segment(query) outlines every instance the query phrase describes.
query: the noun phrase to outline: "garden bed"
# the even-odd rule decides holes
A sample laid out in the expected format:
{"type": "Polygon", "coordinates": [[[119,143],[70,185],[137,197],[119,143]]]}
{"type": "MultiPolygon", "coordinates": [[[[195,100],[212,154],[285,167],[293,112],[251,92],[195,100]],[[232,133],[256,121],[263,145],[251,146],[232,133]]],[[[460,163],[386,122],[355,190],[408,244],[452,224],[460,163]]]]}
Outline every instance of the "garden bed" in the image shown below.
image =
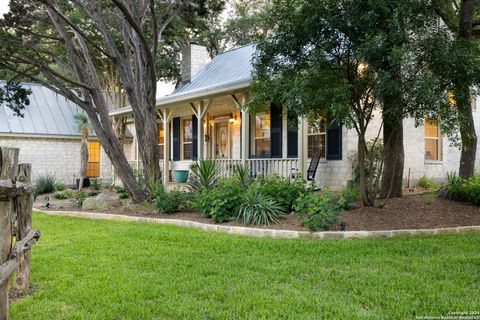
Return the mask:
{"type": "MultiPolygon", "coordinates": [[[[375,207],[358,207],[352,210],[341,213],[340,220],[347,222],[347,230],[351,231],[356,230],[388,230],[438,228],[480,225],[480,207],[471,204],[444,199],[437,198],[431,194],[416,194],[406,196],[402,198],[388,200],[383,208],[375,207]]],[[[105,210],[96,210],[98,212],[131,216],[146,216],[154,218],[186,220],[213,224],[212,219],[206,217],[199,212],[185,211],[169,214],[162,214],[153,206],[142,204],[131,204],[129,199],[121,200],[122,205],[105,210]]],[[[39,197],[33,206],[43,210],[64,211],[82,211],[91,212],[95,210],[83,210],[73,205],[72,199],[58,200],[50,196],[50,208],[46,209],[43,201],[45,194],[39,197]]],[[[294,230],[299,231],[306,230],[299,222],[295,215],[291,214],[282,218],[278,224],[262,225],[257,227],[281,230],[294,230]]],[[[228,226],[244,226],[243,222],[238,220],[232,220],[221,224],[228,226]]],[[[114,196],[116,192],[106,189],[101,192],[114,196]]],[[[340,230],[339,226],[335,225],[330,230],[340,230]]]]}

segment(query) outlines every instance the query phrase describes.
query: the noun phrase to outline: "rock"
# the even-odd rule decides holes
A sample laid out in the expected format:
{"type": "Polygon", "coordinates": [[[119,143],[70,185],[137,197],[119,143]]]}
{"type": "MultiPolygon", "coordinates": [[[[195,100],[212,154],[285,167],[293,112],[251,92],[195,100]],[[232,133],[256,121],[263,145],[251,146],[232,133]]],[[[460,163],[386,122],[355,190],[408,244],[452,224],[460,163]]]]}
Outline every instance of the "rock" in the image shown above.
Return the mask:
{"type": "Polygon", "coordinates": [[[105,193],[99,193],[96,197],[95,199],[98,200],[116,200],[118,199],[118,195],[113,195],[105,193]]]}
{"type": "Polygon", "coordinates": [[[86,210],[90,210],[101,211],[107,210],[113,207],[118,207],[122,204],[120,200],[116,199],[101,199],[99,200],[95,198],[88,198],[83,201],[82,209],[86,210]]]}

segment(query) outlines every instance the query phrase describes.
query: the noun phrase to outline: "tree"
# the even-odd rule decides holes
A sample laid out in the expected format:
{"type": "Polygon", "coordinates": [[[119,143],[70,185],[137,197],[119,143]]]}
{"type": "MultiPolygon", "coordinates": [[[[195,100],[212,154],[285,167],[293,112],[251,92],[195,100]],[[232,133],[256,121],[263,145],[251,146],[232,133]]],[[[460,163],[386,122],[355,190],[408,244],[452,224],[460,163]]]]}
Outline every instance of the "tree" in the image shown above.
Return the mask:
{"type": "Polygon", "coordinates": [[[120,0],[104,1],[63,1],[47,0],[29,1],[11,0],[9,13],[3,19],[0,34],[0,61],[1,66],[27,79],[41,83],[52,90],[69,98],[85,111],[93,128],[119,176],[135,202],[142,201],[146,196],[144,191],[136,181],[114,131],[108,112],[108,102],[105,98],[102,85],[102,76],[109,67],[113,67],[127,96],[137,123],[142,123],[136,129],[145,176],[151,179],[160,179],[159,154],[157,142],[156,85],[159,75],[157,69],[165,71],[167,63],[161,59],[169,55],[168,37],[163,37],[177,25],[187,28],[198,17],[205,14],[205,1],[124,1],[120,0]]]}
{"type": "Polygon", "coordinates": [[[454,45],[449,48],[450,54],[447,59],[435,59],[434,70],[449,81],[449,91],[453,93],[455,104],[458,114],[458,123],[462,144],[459,171],[459,175],[463,178],[468,178],[474,175],[477,146],[477,138],[471,105],[473,86],[480,84],[480,50],[479,46],[480,32],[480,2],[473,0],[432,0],[433,8],[455,37],[455,41],[449,43],[454,45]]]}
{"type": "Polygon", "coordinates": [[[375,145],[368,146],[365,138],[368,127],[375,114],[376,109],[382,109],[385,148],[384,155],[386,170],[382,182],[386,197],[401,195],[403,167],[403,133],[402,119],[408,115],[423,119],[424,114],[434,112],[441,101],[443,89],[440,82],[417,61],[416,47],[436,30],[436,20],[423,8],[424,2],[412,0],[397,3],[363,0],[294,1],[276,0],[271,12],[271,24],[275,25],[274,36],[259,42],[255,65],[255,75],[252,90],[253,95],[252,108],[260,108],[270,101],[287,106],[290,112],[313,119],[323,116],[334,122],[341,122],[355,129],[358,134],[358,156],[361,198],[365,205],[374,205],[377,179],[366,172],[368,161],[375,149],[375,145]]]}
{"type": "Polygon", "coordinates": [[[88,162],[88,155],[89,157],[88,148],[88,139],[90,128],[88,117],[85,113],[81,112],[83,113],[78,113],[74,114],[74,119],[77,126],[77,130],[81,135],[82,141],[81,139],[80,159],[81,157],[80,168],[80,173],[79,190],[81,190],[83,186],[84,178],[86,177],[86,173],[88,162]]]}

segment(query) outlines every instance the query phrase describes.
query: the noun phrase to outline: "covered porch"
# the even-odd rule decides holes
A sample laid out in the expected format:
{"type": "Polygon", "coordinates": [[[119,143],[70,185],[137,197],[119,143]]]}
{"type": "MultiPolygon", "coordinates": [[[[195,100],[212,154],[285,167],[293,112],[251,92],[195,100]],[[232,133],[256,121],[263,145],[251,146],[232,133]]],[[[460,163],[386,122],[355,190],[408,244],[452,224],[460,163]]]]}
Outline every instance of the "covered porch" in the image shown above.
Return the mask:
{"type": "MultiPolygon", "coordinates": [[[[223,177],[230,177],[238,165],[245,165],[254,176],[277,174],[292,179],[305,174],[307,161],[306,130],[306,121],[300,118],[297,129],[290,129],[286,108],[279,108],[273,105],[267,107],[265,111],[252,115],[245,109],[249,92],[245,89],[208,95],[187,101],[159,103],[157,113],[158,135],[163,183],[167,185],[174,181],[174,170],[188,170],[192,162],[203,159],[215,159],[223,177]]],[[[119,110],[111,113],[116,131],[124,145],[124,149],[134,172],[141,174],[141,163],[131,110],[119,110]],[[130,140],[125,138],[127,132],[131,136],[130,140]]]]}

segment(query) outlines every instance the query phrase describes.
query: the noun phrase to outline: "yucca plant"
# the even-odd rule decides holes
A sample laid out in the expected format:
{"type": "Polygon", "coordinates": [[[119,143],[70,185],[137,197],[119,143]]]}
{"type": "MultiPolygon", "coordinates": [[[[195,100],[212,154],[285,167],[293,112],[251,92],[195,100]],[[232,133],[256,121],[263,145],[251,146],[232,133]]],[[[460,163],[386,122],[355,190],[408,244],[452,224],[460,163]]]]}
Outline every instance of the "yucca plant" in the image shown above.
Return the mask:
{"type": "Polygon", "coordinates": [[[268,225],[271,223],[278,223],[280,217],[286,213],[285,208],[276,200],[272,197],[264,194],[252,185],[242,198],[242,201],[238,211],[238,218],[243,220],[246,225],[250,224],[259,225],[268,225]]]}
{"type": "Polygon", "coordinates": [[[41,176],[36,179],[35,185],[35,189],[34,191],[35,195],[38,195],[53,192],[55,189],[55,184],[56,180],[55,176],[54,176],[50,174],[46,174],[48,175],[41,176]]]}
{"type": "Polygon", "coordinates": [[[248,188],[253,181],[253,177],[249,169],[246,165],[240,164],[234,167],[234,175],[236,180],[237,180],[244,190],[248,189],[248,188]]]}
{"type": "Polygon", "coordinates": [[[211,190],[217,184],[220,177],[220,169],[217,165],[215,161],[210,159],[202,160],[193,163],[190,167],[190,171],[191,171],[189,179],[187,182],[189,186],[193,191],[198,192],[204,189],[211,190]]]}

